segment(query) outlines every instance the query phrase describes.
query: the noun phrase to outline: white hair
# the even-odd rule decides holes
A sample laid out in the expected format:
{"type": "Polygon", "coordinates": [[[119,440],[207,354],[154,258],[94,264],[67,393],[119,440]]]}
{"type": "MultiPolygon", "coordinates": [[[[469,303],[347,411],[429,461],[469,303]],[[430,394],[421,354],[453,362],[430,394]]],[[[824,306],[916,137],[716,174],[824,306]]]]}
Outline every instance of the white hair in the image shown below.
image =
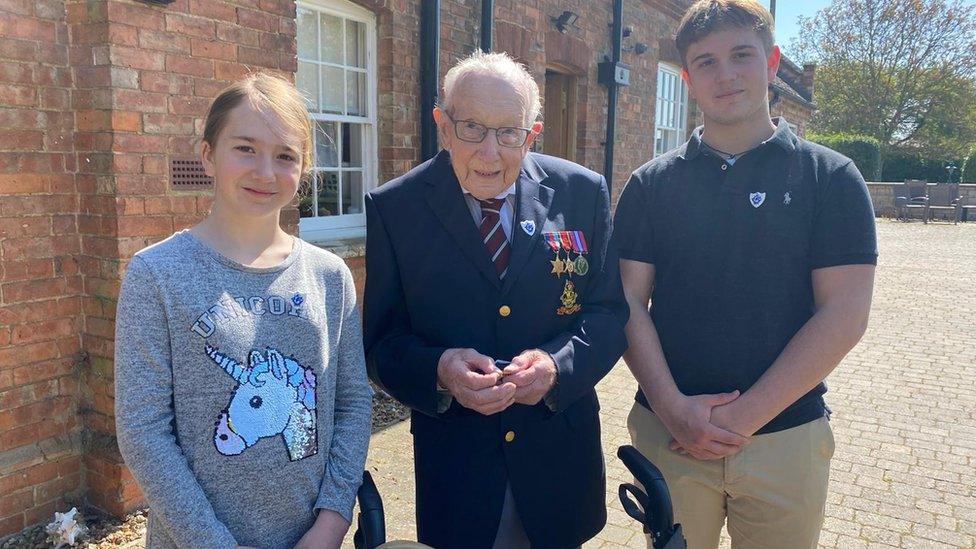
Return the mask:
{"type": "Polygon", "coordinates": [[[445,74],[443,86],[443,100],[440,105],[444,110],[450,113],[453,107],[453,92],[460,82],[466,77],[472,75],[487,75],[500,77],[510,83],[521,92],[525,109],[526,122],[530,124],[536,120],[541,114],[541,108],[539,88],[536,82],[524,65],[514,60],[509,54],[502,52],[494,52],[486,53],[476,49],[474,53],[461,60],[445,74]]]}

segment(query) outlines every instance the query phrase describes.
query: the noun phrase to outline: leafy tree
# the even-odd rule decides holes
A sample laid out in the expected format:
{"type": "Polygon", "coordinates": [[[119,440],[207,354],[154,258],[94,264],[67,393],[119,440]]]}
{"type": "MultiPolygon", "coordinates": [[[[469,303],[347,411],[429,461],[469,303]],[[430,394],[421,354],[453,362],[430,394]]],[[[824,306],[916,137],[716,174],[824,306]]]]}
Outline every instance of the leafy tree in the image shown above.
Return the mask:
{"type": "Polygon", "coordinates": [[[812,18],[800,18],[801,32],[793,47],[800,58],[817,63],[816,101],[819,109],[811,121],[811,130],[822,133],[854,133],[872,136],[881,143],[881,165],[891,148],[909,145],[925,149],[951,146],[964,148],[972,141],[964,134],[975,132],[974,126],[963,119],[973,115],[976,92],[976,7],[957,0],[835,0],[812,18]]]}

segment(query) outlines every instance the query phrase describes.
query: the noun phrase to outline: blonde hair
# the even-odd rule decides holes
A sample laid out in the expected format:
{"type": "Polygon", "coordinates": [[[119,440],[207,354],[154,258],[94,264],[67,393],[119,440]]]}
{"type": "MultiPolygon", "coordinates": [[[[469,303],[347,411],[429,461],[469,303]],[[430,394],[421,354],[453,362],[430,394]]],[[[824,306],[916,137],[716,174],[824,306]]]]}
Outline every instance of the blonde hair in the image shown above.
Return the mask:
{"type": "Polygon", "coordinates": [[[214,147],[221,132],[226,125],[229,112],[241,104],[246,98],[255,109],[264,114],[271,113],[278,117],[284,125],[286,129],[298,136],[303,178],[307,177],[313,166],[312,125],[305,98],[290,82],[282,78],[264,73],[255,73],[228,86],[212,102],[205,121],[203,140],[214,147]]]}
{"type": "Polygon", "coordinates": [[[449,113],[453,113],[454,90],[463,79],[471,75],[487,75],[500,77],[513,85],[522,94],[526,123],[531,124],[541,115],[541,106],[539,89],[536,82],[524,65],[514,60],[509,54],[502,52],[485,53],[480,50],[476,51],[460,61],[450,69],[444,77],[442,108],[449,113]]]}
{"type": "Polygon", "coordinates": [[[774,23],[770,12],[755,0],[699,0],[686,10],[679,24],[675,37],[675,44],[681,58],[682,65],[688,68],[685,57],[690,45],[713,33],[732,28],[743,28],[755,31],[762,42],[766,54],[771,53],[774,43],[774,23]]]}

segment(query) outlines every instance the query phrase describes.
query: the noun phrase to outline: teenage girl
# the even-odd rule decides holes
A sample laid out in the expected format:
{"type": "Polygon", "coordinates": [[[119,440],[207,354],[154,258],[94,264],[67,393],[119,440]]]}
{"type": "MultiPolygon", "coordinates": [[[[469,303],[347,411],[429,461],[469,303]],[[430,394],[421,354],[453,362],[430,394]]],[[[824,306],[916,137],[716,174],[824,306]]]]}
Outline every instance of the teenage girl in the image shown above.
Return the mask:
{"type": "Polygon", "coordinates": [[[200,159],[214,182],[215,195],[211,213],[199,223],[137,253],[126,270],[118,302],[116,336],[116,417],[119,448],[150,506],[147,547],[226,548],[245,545],[263,548],[339,547],[351,521],[353,505],[362,475],[370,431],[371,395],[366,379],[354,282],[342,260],[285,232],[279,226],[281,209],[291,202],[312,165],[311,123],[303,98],[290,82],[259,73],[232,85],[215,98],[206,119],[200,159]]]}

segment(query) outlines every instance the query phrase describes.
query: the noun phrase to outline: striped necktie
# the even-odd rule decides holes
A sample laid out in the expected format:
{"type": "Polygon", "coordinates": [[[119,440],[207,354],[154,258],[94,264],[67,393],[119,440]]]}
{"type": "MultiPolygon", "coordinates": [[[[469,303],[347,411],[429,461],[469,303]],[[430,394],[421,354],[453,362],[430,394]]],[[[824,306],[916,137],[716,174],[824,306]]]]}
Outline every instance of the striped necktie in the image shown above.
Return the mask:
{"type": "Polygon", "coordinates": [[[482,218],[479,229],[482,240],[485,245],[492,262],[500,279],[504,279],[509,263],[510,247],[501,223],[500,211],[505,199],[497,199],[479,200],[482,214],[482,218]]]}

